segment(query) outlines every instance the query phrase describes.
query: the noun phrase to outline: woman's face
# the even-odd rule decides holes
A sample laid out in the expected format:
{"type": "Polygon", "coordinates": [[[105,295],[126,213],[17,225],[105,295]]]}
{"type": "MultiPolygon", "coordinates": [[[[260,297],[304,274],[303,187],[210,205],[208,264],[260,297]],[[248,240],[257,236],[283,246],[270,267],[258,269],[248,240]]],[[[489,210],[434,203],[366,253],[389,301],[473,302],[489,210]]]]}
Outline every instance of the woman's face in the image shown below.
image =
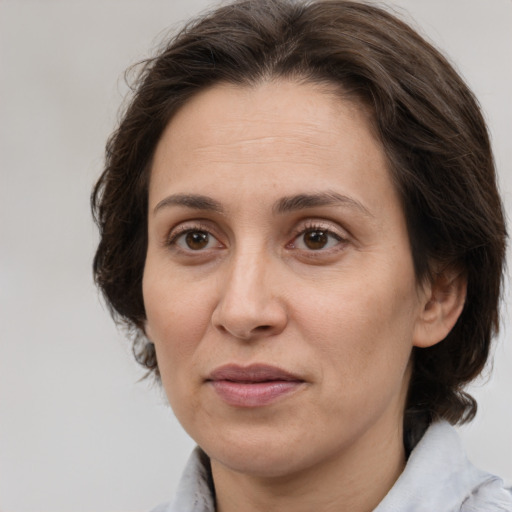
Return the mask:
{"type": "Polygon", "coordinates": [[[149,192],[148,249],[143,281],[147,336],[154,343],[163,385],[175,414],[190,435],[218,465],[256,475],[280,476],[311,467],[330,459],[370,450],[400,432],[409,372],[409,362],[417,325],[425,304],[424,294],[416,281],[403,211],[389,175],[383,150],[371,132],[365,110],[313,85],[275,81],[251,87],[218,85],[194,97],[173,118],[159,142],[153,162],[149,192]]]}

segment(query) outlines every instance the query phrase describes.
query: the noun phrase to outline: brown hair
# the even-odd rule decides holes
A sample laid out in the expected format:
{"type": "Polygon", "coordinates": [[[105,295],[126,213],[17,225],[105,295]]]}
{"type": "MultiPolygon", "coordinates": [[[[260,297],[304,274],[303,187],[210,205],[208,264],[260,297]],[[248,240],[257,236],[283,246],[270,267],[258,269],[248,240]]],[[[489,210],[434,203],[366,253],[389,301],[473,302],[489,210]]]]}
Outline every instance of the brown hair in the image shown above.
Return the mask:
{"type": "Polygon", "coordinates": [[[216,83],[251,84],[274,76],[330,84],[371,108],[375,130],[387,154],[395,186],[400,194],[407,221],[416,273],[419,280],[432,278],[433,264],[457,268],[467,276],[467,299],[459,320],[446,339],[430,348],[413,350],[413,373],[406,405],[405,424],[412,443],[431,420],[442,417],[453,423],[471,420],[477,410],[475,400],[461,389],[481,372],[487,359],[491,340],[498,327],[498,310],[504,258],[506,232],[487,129],[474,96],[444,57],[409,26],[384,10],[364,3],[341,0],[296,1],[286,0],[245,0],[222,7],[190,23],[162,49],[158,56],[145,62],[120,125],[107,144],[105,169],[92,194],[92,208],[102,237],[94,260],[94,274],[115,318],[134,328],[134,352],[139,362],[159,375],[153,346],[143,335],[145,313],[141,286],[147,243],[147,193],[152,155],[166,125],[180,106],[198,92],[216,83]]]}

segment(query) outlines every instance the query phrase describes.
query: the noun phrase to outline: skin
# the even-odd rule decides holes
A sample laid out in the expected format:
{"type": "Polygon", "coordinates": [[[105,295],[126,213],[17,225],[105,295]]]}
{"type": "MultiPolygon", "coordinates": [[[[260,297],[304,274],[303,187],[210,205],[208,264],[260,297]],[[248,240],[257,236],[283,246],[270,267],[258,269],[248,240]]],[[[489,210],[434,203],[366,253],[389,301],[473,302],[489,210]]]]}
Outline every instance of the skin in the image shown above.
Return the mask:
{"type": "Polygon", "coordinates": [[[157,146],[149,186],[148,249],[142,289],[147,316],[146,335],[155,345],[162,382],[174,412],[186,430],[211,458],[218,511],[329,510],[370,511],[380,502],[403,469],[402,417],[409,378],[411,347],[432,345],[445,337],[462,309],[464,286],[450,279],[420,286],[416,280],[403,210],[391,181],[383,149],[371,132],[368,113],[357,105],[317,86],[280,80],[245,87],[219,84],[195,96],[173,117],[157,146]],[[263,407],[236,407],[226,403],[206,380],[213,370],[230,362],[245,366],[255,363],[271,364],[299,376],[302,382],[296,390],[263,407]],[[298,206],[282,198],[317,193],[337,197],[328,204],[298,206]],[[186,199],[194,195],[207,196],[212,204],[186,199]]]}

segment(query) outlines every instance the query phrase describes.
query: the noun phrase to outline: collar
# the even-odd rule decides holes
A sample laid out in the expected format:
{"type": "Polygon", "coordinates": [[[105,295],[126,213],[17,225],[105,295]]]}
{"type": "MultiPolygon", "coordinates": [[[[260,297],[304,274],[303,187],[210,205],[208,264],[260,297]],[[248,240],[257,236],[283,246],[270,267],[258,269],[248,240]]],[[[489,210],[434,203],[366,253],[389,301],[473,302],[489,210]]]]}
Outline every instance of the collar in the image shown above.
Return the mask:
{"type": "MultiPolygon", "coordinates": [[[[374,512],[512,512],[512,490],[504,487],[500,478],[476,469],[467,459],[455,429],[447,421],[440,421],[431,425],[411,453],[404,471],[374,512]]],[[[203,451],[197,447],[192,454],[185,468],[174,500],[171,505],[157,508],[152,512],[215,512],[215,500],[209,459],[203,451]]]]}
{"type": "Polygon", "coordinates": [[[456,430],[447,421],[439,421],[431,425],[411,453],[404,471],[374,512],[478,512],[512,511],[512,494],[503,487],[503,483],[498,477],[479,470],[472,465],[467,458],[456,430]]]}

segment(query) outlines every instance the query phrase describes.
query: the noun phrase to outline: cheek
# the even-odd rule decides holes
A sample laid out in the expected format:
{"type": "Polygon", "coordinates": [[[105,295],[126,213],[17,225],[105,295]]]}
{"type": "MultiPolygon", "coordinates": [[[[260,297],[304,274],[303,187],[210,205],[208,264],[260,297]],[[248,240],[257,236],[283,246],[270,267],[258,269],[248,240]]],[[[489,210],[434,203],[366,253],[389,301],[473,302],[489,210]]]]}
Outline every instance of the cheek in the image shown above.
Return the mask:
{"type": "Polygon", "coordinates": [[[368,275],[353,282],[348,279],[333,280],[337,285],[322,290],[322,294],[307,293],[295,317],[300,319],[302,330],[317,353],[325,362],[331,378],[344,382],[352,389],[365,388],[368,378],[377,383],[393,380],[400,381],[410,356],[416,315],[416,296],[414,286],[407,285],[414,279],[395,280],[387,276],[396,276],[396,272],[386,274],[382,277],[368,275]],[[406,283],[397,287],[395,282],[406,283]]]}
{"type": "Polygon", "coordinates": [[[199,373],[196,369],[196,361],[204,334],[210,324],[208,303],[199,299],[203,296],[186,283],[177,283],[175,279],[162,278],[163,273],[153,273],[150,265],[144,273],[143,286],[143,293],[147,319],[146,324],[146,335],[154,343],[162,384],[172,408],[179,419],[193,417],[199,407],[194,391],[197,385],[199,373]]]}
{"type": "Polygon", "coordinates": [[[211,312],[211,294],[207,293],[204,286],[193,285],[188,282],[175,279],[180,274],[168,269],[159,273],[155,271],[150,259],[146,265],[143,280],[143,294],[147,320],[146,325],[146,333],[149,339],[154,343],[157,353],[159,368],[163,378],[166,373],[176,373],[176,369],[183,368],[183,362],[191,359],[210,324],[211,312]]]}

